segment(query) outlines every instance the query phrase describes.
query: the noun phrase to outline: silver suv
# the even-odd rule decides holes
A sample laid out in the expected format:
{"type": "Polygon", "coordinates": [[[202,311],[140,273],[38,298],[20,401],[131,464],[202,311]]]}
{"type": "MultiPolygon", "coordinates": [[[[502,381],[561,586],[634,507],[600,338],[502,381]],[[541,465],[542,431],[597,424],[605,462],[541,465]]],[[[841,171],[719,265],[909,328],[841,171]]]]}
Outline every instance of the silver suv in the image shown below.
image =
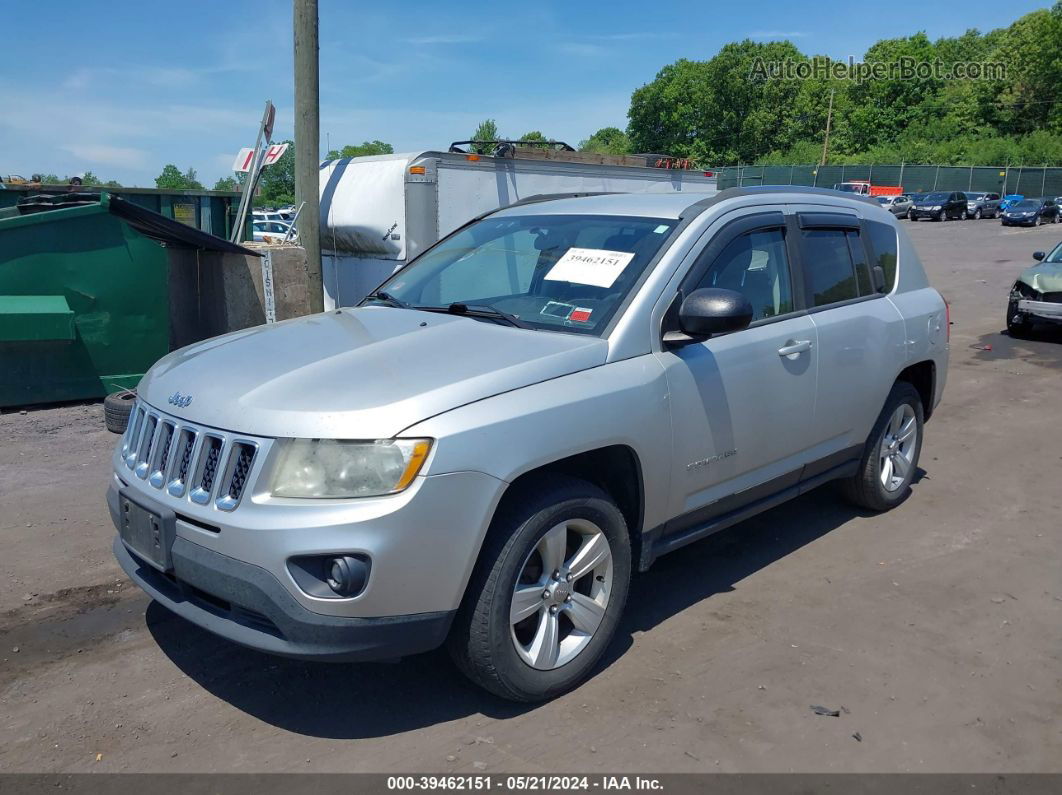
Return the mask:
{"type": "Polygon", "coordinates": [[[479,684],[506,698],[529,701],[553,697],[588,677],[617,629],[632,577],[659,557],[831,480],[864,509],[887,510],[907,498],[918,464],[925,421],[941,398],[948,357],[948,311],[894,217],[875,202],[823,190],[763,187],[700,195],[608,195],[529,199],[462,226],[395,274],[358,306],[229,334],[171,353],[144,376],[130,424],[115,453],[108,503],[119,532],[113,550],[127,574],[161,604],[203,628],[248,647],[291,657],[337,660],[391,659],[447,644],[459,667],[479,684]]]}

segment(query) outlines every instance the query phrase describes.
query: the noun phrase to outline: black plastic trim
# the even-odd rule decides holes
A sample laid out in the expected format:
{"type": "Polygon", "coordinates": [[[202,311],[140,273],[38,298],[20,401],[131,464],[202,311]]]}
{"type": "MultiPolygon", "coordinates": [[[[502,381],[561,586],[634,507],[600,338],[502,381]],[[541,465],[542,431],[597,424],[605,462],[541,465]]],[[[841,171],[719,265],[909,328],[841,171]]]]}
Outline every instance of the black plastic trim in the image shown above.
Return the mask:
{"type": "Polygon", "coordinates": [[[860,220],[855,214],[812,211],[796,212],[797,221],[801,229],[831,228],[836,229],[858,229],[860,220]]]}
{"type": "Polygon", "coordinates": [[[419,653],[438,647],[444,641],[456,610],[374,618],[330,616],[313,612],[300,605],[272,574],[257,566],[229,558],[178,536],[172,547],[174,576],[166,576],[131,553],[117,535],[112,550],[126,574],[161,605],[196,625],[230,641],[249,648],[286,657],[337,662],[388,659],[419,653]],[[248,623],[247,614],[261,617],[248,623]]]}

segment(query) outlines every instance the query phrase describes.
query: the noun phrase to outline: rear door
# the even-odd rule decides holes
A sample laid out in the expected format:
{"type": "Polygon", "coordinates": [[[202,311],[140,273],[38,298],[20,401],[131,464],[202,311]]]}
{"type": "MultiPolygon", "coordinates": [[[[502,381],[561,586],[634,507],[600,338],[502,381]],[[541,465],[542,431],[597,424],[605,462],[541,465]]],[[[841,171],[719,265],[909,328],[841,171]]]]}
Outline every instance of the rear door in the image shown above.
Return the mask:
{"type": "Polygon", "coordinates": [[[880,225],[895,240],[895,228],[882,222],[862,222],[855,215],[837,212],[801,212],[796,215],[799,228],[799,254],[808,311],[818,334],[818,380],[813,434],[817,442],[812,456],[816,463],[804,473],[808,478],[858,456],[903,361],[905,336],[902,317],[886,296],[895,277],[895,254],[890,262],[874,262],[885,267],[872,268],[866,242],[869,223],[880,225]]]}

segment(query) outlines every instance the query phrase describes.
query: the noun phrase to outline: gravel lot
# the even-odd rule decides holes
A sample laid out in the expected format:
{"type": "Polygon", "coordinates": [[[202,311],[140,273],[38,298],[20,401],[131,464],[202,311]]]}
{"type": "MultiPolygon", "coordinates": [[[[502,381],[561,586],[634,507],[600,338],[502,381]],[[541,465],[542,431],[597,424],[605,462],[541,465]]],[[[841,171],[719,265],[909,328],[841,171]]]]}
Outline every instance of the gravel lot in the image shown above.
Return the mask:
{"type": "Polygon", "coordinates": [[[634,583],[626,620],[605,664],[589,684],[549,704],[530,708],[502,703],[466,684],[440,652],[388,665],[316,665],[275,659],[229,645],[168,614],[127,582],[109,553],[113,532],[103,500],[114,437],[103,429],[102,404],[87,404],[5,413],[0,422],[0,771],[425,771],[496,772],[835,771],[1062,772],[1062,577],[1059,572],[1062,453],[1056,443],[1062,423],[1062,334],[1025,342],[1002,335],[1007,288],[1035,249],[1050,249],[1062,236],[1062,226],[1010,230],[986,221],[907,224],[934,282],[952,306],[952,361],[944,402],[928,425],[915,495],[891,514],[866,516],[844,505],[827,487],[664,559],[634,583]],[[814,715],[810,704],[842,709],[839,718],[814,715]]]}

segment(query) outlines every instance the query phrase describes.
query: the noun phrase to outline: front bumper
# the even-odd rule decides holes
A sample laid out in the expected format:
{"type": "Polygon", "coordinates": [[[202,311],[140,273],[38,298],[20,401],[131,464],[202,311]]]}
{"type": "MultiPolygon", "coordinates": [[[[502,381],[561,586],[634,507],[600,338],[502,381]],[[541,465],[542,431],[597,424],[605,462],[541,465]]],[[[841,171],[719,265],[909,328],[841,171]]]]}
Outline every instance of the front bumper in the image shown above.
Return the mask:
{"type": "Polygon", "coordinates": [[[1015,218],[1003,216],[1000,222],[1004,225],[1034,226],[1036,220],[1036,216],[1028,217],[1015,218]]]}
{"type": "Polygon", "coordinates": [[[933,210],[917,208],[912,208],[910,211],[910,215],[911,219],[927,218],[934,219],[940,214],[941,210],[933,210]]]}
{"type": "Polygon", "coordinates": [[[113,551],[124,572],[157,602],[198,626],[244,647],[287,657],[341,662],[394,658],[419,653],[439,646],[447,635],[455,611],[380,618],[348,618],[316,614],[301,606],[270,572],[212,551],[178,537],[172,547],[173,572],[167,575],[133,555],[119,537],[114,538],[113,551]]]}
{"type": "Polygon", "coordinates": [[[1018,302],[1018,310],[1022,312],[1033,316],[1040,320],[1062,323],[1062,303],[1046,302],[1027,299],[1020,299],[1018,302]]]}

